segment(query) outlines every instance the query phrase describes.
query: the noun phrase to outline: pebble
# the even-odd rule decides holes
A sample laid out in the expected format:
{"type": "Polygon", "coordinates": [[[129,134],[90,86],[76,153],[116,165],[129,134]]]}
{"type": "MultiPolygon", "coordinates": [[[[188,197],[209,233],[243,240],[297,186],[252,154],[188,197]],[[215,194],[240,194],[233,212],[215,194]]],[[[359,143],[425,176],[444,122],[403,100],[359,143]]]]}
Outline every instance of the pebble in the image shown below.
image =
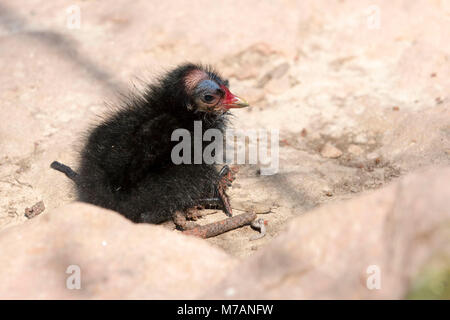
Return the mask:
{"type": "Polygon", "coordinates": [[[378,153],[374,152],[367,154],[367,156],[366,156],[368,160],[374,160],[380,157],[380,155],[378,153]]]}
{"type": "Polygon", "coordinates": [[[364,154],[364,149],[363,149],[360,147],[356,145],[352,144],[350,146],[349,144],[347,151],[352,154],[358,156],[362,154],[363,152],[364,154]]]}
{"type": "Polygon", "coordinates": [[[355,137],[354,137],[353,141],[356,143],[362,144],[366,144],[368,142],[368,138],[366,134],[362,133],[363,134],[360,134],[355,137]]]}
{"type": "Polygon", "coordinates": [[[322,157],[329,158],[338,158],[343,154],[342,151],[330,143],[329,142],[325,144],[321,151],[321,153],[322,157]]]}
{"type": "Polygon", "coordinates": [[[259,80],[258,87],[263,88],[270,80],[274,79],[278,79],[285,75],[289,69],[289,67],[290,67],[288,63],[282,63],[270,71],[268,72],[259,80]]]}

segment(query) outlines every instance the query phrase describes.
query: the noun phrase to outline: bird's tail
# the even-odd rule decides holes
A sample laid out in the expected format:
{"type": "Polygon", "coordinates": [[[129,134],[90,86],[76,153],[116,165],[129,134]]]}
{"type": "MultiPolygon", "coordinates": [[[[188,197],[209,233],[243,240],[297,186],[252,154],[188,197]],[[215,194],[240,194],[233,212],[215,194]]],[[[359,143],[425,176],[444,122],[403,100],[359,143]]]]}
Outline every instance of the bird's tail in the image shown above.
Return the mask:
{"type": "Polygon", "coordinates": [[[50,166],[52,168],[65,174],[67,177],[76,182],[76,177],[77,179],[78,174],[74,171],[68,166],[61,163],[57,161],[53,161],[50,166]]]}

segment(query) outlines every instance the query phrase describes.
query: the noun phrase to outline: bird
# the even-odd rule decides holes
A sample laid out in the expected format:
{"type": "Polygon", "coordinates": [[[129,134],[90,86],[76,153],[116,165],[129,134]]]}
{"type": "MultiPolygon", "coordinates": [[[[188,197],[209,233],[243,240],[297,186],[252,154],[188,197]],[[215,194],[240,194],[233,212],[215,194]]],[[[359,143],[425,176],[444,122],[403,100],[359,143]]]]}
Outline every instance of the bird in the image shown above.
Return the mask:
{"type": "Polygon", "coordinates": [[[77,200],[116,211],[134,222],[158,224],[179,216],[192,218],[192,210],[196,208],[215,207],[223,210],[228,216],[232,215],[231,205],[226,191],[234,179],[236,170],[225,165],[220,171],[216,163],[208,164],[203,162],[199,164],[187,163],[176,164],[172,161],[171,152],[176,142],[170,140],[174,130],[183,129],[193,134],[195,121],[201,121],[203,134],[207,129],[217,129],[224,134],[230,119],[230,109],[250,106],[245,100],[231,93],[229,89],[229,82],[210,66],[191,63],[183,63],[160,77],[153,83],[146,85],[142,92],[130,95],[117,109],[110,113],[87,133],[84,144],[79,156],[79,165],[76,171],[57,161],[50,163],[52,168],[64,173],[76,183],[77,200]]]}

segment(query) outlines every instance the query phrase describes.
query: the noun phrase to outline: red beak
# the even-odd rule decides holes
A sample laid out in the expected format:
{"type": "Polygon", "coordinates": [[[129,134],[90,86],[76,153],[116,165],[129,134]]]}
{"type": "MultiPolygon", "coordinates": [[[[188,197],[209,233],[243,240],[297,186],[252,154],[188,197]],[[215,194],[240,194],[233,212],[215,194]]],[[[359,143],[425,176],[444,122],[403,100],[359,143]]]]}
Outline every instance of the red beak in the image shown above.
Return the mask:
{"type": "Polygon", "coordinates": [[[225,109],[238,108],[242,108],[247,107],[250,105],[245,100],[233,94],[224,86],[221,87],[225,91],[225,95],[224,99],[223,104],[222,104],[225,109]]]}

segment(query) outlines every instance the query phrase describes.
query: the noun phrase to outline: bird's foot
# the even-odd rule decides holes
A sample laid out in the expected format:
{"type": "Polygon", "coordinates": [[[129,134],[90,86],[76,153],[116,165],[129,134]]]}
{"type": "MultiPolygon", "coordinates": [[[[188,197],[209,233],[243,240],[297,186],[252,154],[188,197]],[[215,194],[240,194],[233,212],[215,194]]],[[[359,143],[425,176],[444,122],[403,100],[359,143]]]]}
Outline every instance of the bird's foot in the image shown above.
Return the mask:
{"type": "Polygon", "coordinates": [[[185,213],[186,218],[193,221],[197,221],[198,219],[203,217],[209,214],[202,210],[205,208],[201,205],[196,205],[198,206],[195,206],[186,210],[185,213]]]}
{"type": "Polygon", "coordinates": [[[193,229],[198,227],[200,226],[196,223],[192,221],[188,221],[185,213],[180,211],[176,211],[173,216],[173,220],[178,230],[184,230],[182,231],[193,229]]]}

